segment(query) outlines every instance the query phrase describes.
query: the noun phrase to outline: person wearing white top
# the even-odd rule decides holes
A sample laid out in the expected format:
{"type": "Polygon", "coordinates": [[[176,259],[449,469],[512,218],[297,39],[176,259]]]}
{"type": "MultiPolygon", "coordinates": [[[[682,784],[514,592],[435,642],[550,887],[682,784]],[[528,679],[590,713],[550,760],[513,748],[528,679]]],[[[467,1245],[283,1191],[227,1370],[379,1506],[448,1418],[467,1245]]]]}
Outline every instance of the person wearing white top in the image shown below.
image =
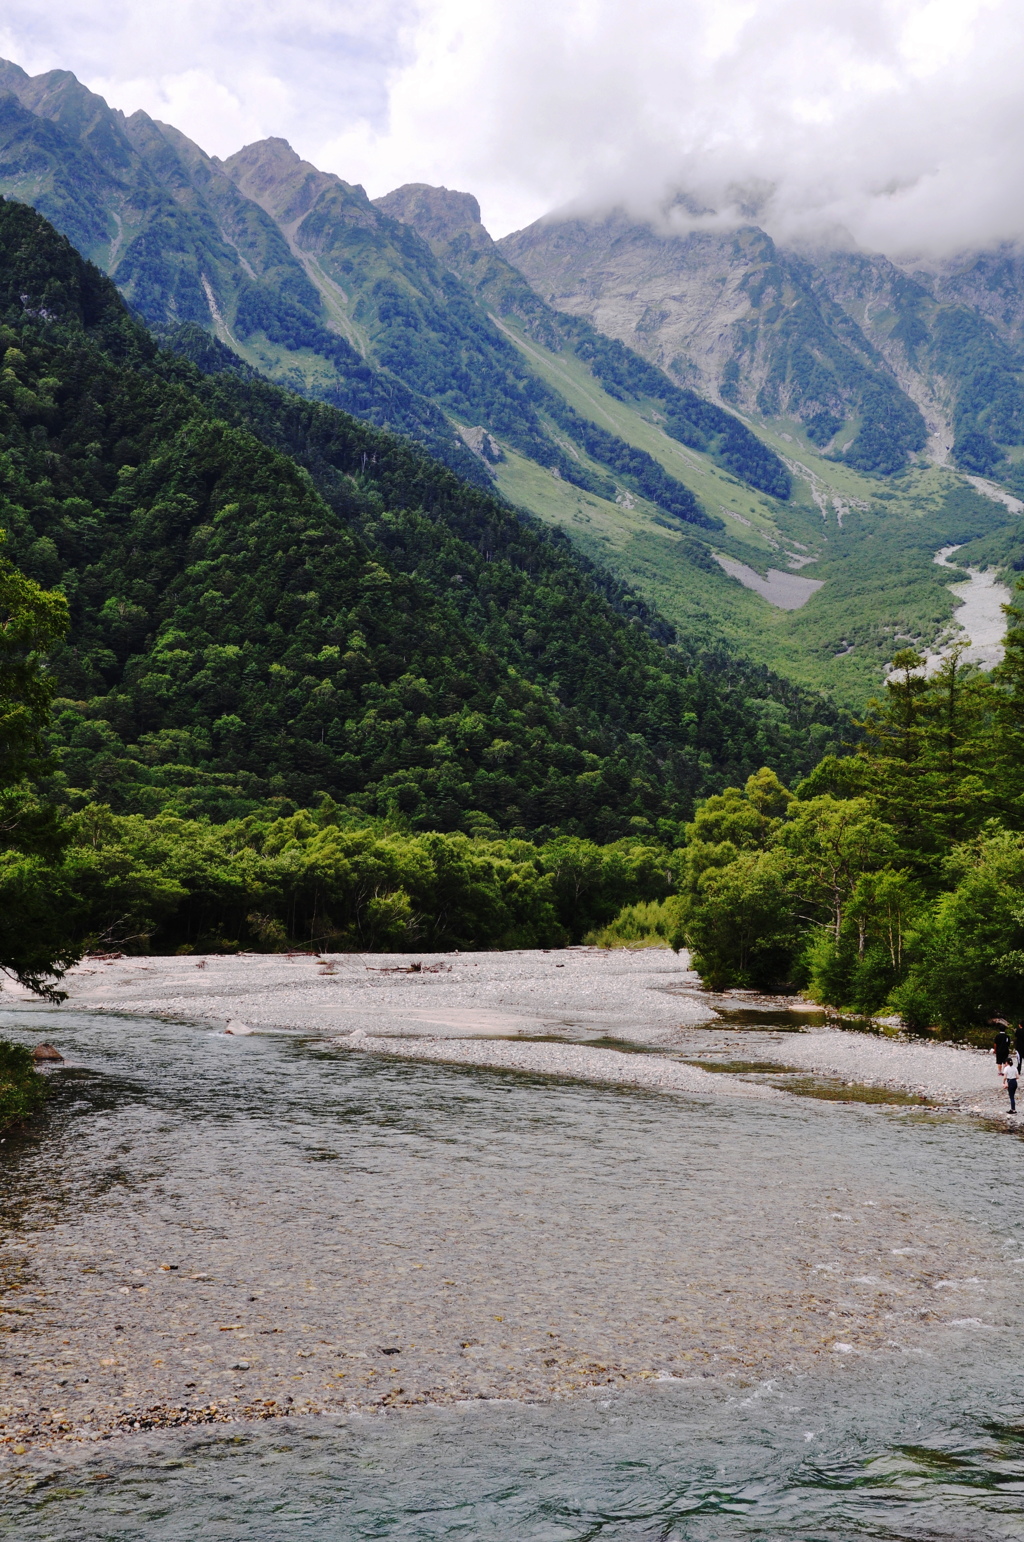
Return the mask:
{"type": "Polygon", "coordinates": [[[1012,1058],[1009,1062],[1000,1068],[1001,1073],[1010,1103],[1009,1112],[1016,1113],[1015,1102],[1017,1089],[1018,1077],[1017,1067],[1012,1058]]]}

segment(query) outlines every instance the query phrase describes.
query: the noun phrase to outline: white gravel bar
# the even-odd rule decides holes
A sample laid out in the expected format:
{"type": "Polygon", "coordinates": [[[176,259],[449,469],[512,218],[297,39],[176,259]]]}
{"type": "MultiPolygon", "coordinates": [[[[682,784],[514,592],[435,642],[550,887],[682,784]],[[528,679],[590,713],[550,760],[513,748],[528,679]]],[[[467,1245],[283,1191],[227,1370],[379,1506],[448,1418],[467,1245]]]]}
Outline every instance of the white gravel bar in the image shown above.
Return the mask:
{"type": "Polygon", "coordinates": [[[145,1014],[174,1014],[224,1025],[235,1019],[259,1029],[294,1029],[334,1034],[354,1032],[474,1038],[556,1034],[574,1031],[644,1042],[674,1042],[680,1029],[715,1020],[714,1008],[696,996],[670,994],[699,984],[685,957],[666,950],[567,949],[554,951],[484,952],[467,954],[339,955],[326,958],[305,954],[125,958],[103,963],[89,959],[68,974],[69,1004],[145,1014]]]}
{"type": "Polygon", "coordinates": [[[814,1073],[839,1076],[846,1080],[917,1093],[939,1102],[985,1114],[1005,1110],[1008,1103],[991,1054],[966,1045],[909,1041],[904,1039],[826,1027],[787,1037],[784,1049],[786,1062],[814,1073]]]}
{"type": "Polygon", "coordinates": [[[714,1097],[728,1096],[761,1099],[784,1099],[785,1094],[760,1083],[724,1081],[723,1077],[663,1056],[632,1054],[574,1043],[512,1043],[483,1040],[374,1037],[358,1032],[338,1042],[345,1048],[365,1052],[396,1054],[406,1058],[454,1063],[641,1088],[661,1092],[678,1092],[714,1097]]]}
{"type": "MultiPolygon", "coordinates": [[[[230,1033],[294,1031],[321,1035],[350,1050],[477,1065],[704,1096],[758,1098],[781,1095],[763,1084],[686,1064],[691,1059],[758,1062],[921,1095],[947,1107],[990,1117],[1005,1115],[1007,1101],[991,1055],[971,1047],[832,1028],[819,1023],[800,1032],[767,1029],[729,1017],[729,1009],[781,1006],[739,993],[727,998],[702,992],[685,952],[573,948],[564,950],[430,954],[317,956],[309,954],[175,956],[86,960],[67,975],[68,1007],[188,1019],[230,1033]],[[635,1044],[654,1053],[630,1053],[635,1044]]],[[[3,995],[9,999],[28,995],[6,982],[3,995]]]]}

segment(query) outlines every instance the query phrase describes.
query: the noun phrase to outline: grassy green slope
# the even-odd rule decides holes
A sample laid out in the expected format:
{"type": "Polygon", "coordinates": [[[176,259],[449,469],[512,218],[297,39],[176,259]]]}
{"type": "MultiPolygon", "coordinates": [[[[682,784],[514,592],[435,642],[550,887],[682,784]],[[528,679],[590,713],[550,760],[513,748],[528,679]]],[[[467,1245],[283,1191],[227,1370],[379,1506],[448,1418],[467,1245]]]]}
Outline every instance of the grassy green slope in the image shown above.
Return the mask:
{"type": "MultiPolygon", "coordinates": [[[[943,545],[989,537],[1019,523],[1003,506],[978,494],[956,471],[919,465],[894,478],[871,476],[824,457],[808,440],[799,422],[762,420],[752,426],[784,457],[794,475],[794,495],[786,502],[761,494],[729,475],[708,456],[676,442],[658,426],[656,410],[618,400],[606,392],[581,360],[568,350],[556,353],[527,336],[507,317],[499,323],[535,371],[581,412],[651,455],[698,496],[705,508],[725,522],[725,532],[710,535],[668,527],[653,505],[632,497],[630,508],[584,493],[514,454],[496,468],[499,485],[509,499],[570,534],[581,548],[641,590],[666,616],[690,635],[723,637],[739,651],[804,683],[829,689],[843,702],[859,705],[880,685],[888,659],[900,645],[929,643],[951,620],[956,603],[948,587],[952,575],[933,564],[933,553],[943,545]],[[714,552],[733,557],[759,573],[794,570],[824,583],[799,611],[782,611],[725,573],[713,559],[714,552]]],[[[973,560],[969,545],[962,560],[973,560]]]]}
{"type": "MultiPolygon", "coordinates": [[[[777,512],[786,506],[746,485],[715,464],[711,458],[669,437],[655,422],[656,408],[648,407],[649,417],[630,404],[612,397],[599,383],[584,363],[568,350],[556,353],[529,338],[512,322],[501,320],[496,322],[517,345],[533,370],[582,414],[652,456],[673,476],[691,488],[709,513],[725,520],[727,529],[739,539],[751,538],[770,551],[770,542],[781,538],[777,512]]],[[[794,524],[802,524],[798,514],[794,524]]]]}

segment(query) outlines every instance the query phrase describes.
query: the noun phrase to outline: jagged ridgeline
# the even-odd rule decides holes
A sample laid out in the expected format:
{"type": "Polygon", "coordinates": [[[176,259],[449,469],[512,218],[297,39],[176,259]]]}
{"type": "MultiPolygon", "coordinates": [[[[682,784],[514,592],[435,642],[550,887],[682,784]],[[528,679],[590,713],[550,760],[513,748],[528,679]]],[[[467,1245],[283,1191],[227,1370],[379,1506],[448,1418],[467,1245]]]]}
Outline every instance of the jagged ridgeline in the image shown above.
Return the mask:
{"type": "MultiPolygon", "coordinates": [[[[0,191],[33,204],[108,274],[147,323],[159,327],[193,322],[207,329],[274,381],[421,440],[433,455],[480,485],[492,485],[490,466],[507,451],[586,493],[613,502],[646,499],[672,521],[712,531],[722,527],[693,490],[654,456],[601,422],[599,406],[582,412],[536,370],[455,265],[438,256],[413,221],[370,201],[363,190],[302,161],[282,139],[262,140],[221,163],[175,130],[139,112],[126,119],[63,70],[31,78],[15,65],[0,63],[0,191]]],[[[668,433],[713,452],[735,475],[773,496],[788,497],[789,479],[783,463],[736,418],[648,366],[626,388],[668,411],[668,433]]],[[[604,382],[608,352],[593,335],[562,327],[559,346],[576,354],[604,382]]],[[[614,375],[620,383],[644,366],[617,344],[614,375]]]]}
{"type": "MultiPolygon", "coordinates": [[[[478,201],[471,195],[421,184],[409,184],[375,201],[376,207],[415,228],[446,267],[457,273],[495,316],[519,323],[526,335],[558,353],[568,350],[587,366],[604,390],[617,399],[660,409],[658,416],[668,434],[690,447],[710,452],[724,468],[754,488],[786,501],[793,489],[790,475],[780,458],[736,417],[689,389],[678,386],[665,373],[618,340],[605,335],[580,316],[565,314],[543,300],[482,227],[478,201]]],[[[600,455],[591,425],[563,404],[548,408],[557,422],[587,448],[600,455]]]]}
{"type": "Polygon", "coordinates": [[[755,225],[726,233],[694,231],[684,235],[634,222],[621,210],[602,219],[546,219],[501,240],[498,248],[543,293],[555,295],[560,308],[600,318],[603,326],[679,380],[686,377],[744,410],[767,418],[799,421],[813,445],[826,447],[858,470],[890,475],[926,445],[926,423],[917,405],[904,393],[883,352],[827,289],[819,269],[805,258],[781,249],[755,225]]]}
{"type": "Polygon", "coordinates": [[[114,286],[32,209],[0,201],[0,318],[2,333],[0,512],[12,557],[36,579],[66,589],[73,617],[70,637],[50,661],[60,686],[56,734],[63,753],[56,789],[73,804],[97,798],[119,810],[236,816],[276,798],[307,805],[324,792],[358,809],[405,819],[414,829],[577,831],[608,839],[631,833],[672,835],[695,798],[768,762],[789,778],[812,766],[835,734],[834,712],[753,666],[691,656],[636,597],[498,499],[466,483],[405,440],[257,378],[202,332],[181,338],[212,373],[165,351],[127,313],[114,286]]]}
{"type": "Polygon", "coordinates": [[[675,230],[634,221],[620,210],[594,220],[546,219],[503,239],[498,249],[562,310],[600,320],[600,326],[673,375],[765,419],[782,418],[800,425],[811,443],[862,472],[893,474],[924,448],[929,433],[936,448],[967,472],[995,476],[1019,493],[1024,487],[1020,448],[1024,443],[1024,260],[1013,246],[901,267],[881,254],[830,249],[798,254],[779,247],[753,224],[735,231],[675,230]]]}

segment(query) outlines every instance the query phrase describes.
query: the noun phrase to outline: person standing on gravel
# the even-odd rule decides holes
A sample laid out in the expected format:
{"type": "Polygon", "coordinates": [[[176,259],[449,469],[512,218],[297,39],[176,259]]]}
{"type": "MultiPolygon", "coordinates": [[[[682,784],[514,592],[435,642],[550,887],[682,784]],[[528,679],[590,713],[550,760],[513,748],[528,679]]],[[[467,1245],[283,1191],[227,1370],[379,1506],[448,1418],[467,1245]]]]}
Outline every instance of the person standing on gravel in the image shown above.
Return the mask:
{"type": "Polygon", "coordinates": [[[1002,1024],[995,1035],[993,1045],[993,1053],[996,1059],[997,1066],[1000,1070],[1010,1062],[1011,1056],[1009,1035],[1006,1030],[1008,1026],[1003,1019],[995,1019],[996,1023],[1002,1024]]]}
{"type": "Polygon", "coordinates": [[[1002,1066],[1001,1072],[1009,1099],[1009,1113],[1016,1114],[1015,1100],[1018,1082],[1018,1069],[1011,1057],[1008,1063],[1002,1066]]]}
{"type": "Polygon", "coordinates": [[[1015,1027],[1014,1036],[1014,1048],[1017,1058],[1017,1067],[1019,1073],[1024,1063],[1024,1024],[1018,1021],[1015,1027]]]}

